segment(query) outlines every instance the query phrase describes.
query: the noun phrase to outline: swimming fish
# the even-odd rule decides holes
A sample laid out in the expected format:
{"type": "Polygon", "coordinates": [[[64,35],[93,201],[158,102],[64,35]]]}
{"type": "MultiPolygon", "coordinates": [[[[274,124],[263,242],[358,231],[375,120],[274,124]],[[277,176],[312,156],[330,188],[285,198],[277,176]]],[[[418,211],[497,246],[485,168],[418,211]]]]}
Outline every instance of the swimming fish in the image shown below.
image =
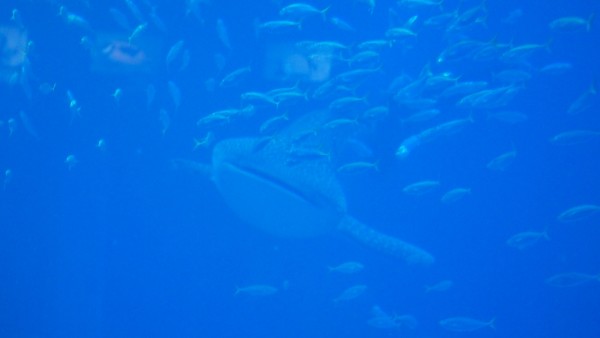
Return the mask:
{"type": "Polygon", "coordinates": [[[549,24],[550,30],[560,31],[575,30],[583,27],[586,31],[590,31],[592,22],[593,22],[595,15],[593,12],[587,19],[575,16],[562,17],[554,20],[549,24]]]}
{"type": "MultiPolygon", "coordinates": [[[[268,143],[260,138],[235,138],[222,140],[214,146],[212,154],[212,163],[207,170],[198,170],[201,174],[209,170],[218,191],[232,210],[244,221],[270,234],[285,237],[308,237],[326,234],[337,230],[374,249],[398,258],[410,264],[431,265],[435,258],[425,250],[394,237],[378,232],[352,217],[347,210],[346,197],[329,161],[301,159],[290,165],[289,161],[290,149],[294,148],[294,140],[313,128],[309,125],[310,119],[322,118],[321,114],[308,114],[305,123],[296,122],[277,134],[269,137],[268,143]]],[[[193,168],[193,164],[183,166],[193,168]]]]}
{"type": "Polygon", "coordinates": [[[469,188],[457,188],[450,190],[443,195],[441,199],[441,202],[445,204],[450,204],[455,203],[459,201],[471,193],[471,189],[469,188]]]}
{"type": "Polygon", "coordinates": [[[284,7],[279,11],[279,15],[287,18],[293,20],[301,20],[313,15],[320,15],[325,21],[326,14],[329,8],[329,7],[319,10],[311,5],[304,3],[294,3],[284,7]]]}
{"type": "Polygon", "coordinates": [[[364,265],[362,263],[353,261],[349,261],[340,264],[336,266],[328,268],[330,272],[335,272],[345,274],[354,274],[359,272],[363,270],[364,269],[364,265]]]}
{"type": "Polygon", "coordinates": [[[467,317],[452,317],[442,320],[438,323],[446,330],[456,332],[469,332],[478,330],[487,327],[491,328],[495,328],[495,317],[489,321],[483,321],[467,317]]]}
{"type": "Polygon", "coordinates": [[[514,235],[509,238],[506,243],[510,246],[520,250],[522,250],[532,246],[539,242],[541,240],[550,240],[546,231],[541,232],[529,231],[524,231],[526,232],[521,232],[514,235]]]}
{"type": "Polygon", "coordinates": [[[498,156],[489,161],[486,166],[489,169],[495,171],[503,171],[507,170],[514,161],[516,157],[516,151],[509,151],[498,156]]]}
{"type": "Polygon", "coordinates": [[[550,140],[551,143],[556,145],[565,146],[575,145],[589,142],[595,140],[600,139],[600,132],[591,130],[571,130],[569,131],[562,132],[552,137],[550,140]]]}
{"type": "Polygon", "coordinates": [[[454,282],[450,280],[443,280],[441,281],[429,286],[425,286],[425,291],[426,293],[435,292],[443,292],[448,290],[454,286],[454,282]]]}
{"type": "Polygon", "coordinates": [[[235,295],[237,296],[241,296],[262,297],[274,295],[278,292],[277,288],[270,285],[262,284],[257,284],[251,285],[236,288],[235,295]]]}
{"type": "Polygon", "coordinates": [[[440,185],[440,181],[429,180],[425,180],[410,184],[404,187],[402,191],[406,194],[411,195],[419,196],[424,195],[434,190],[440,185]]]}
{"type": "Polygon", "coordinates": [[[558,220],[562,222],[570,222],[582,220],[591,216],[596,213],[600,211],[600,206],[596,205],[588,204],[579,205],[571,208],[563,212],[558,216],[558,220]]]}
{"type": "Polygon", "coordinates": [[[563,273],[552,276],[546,279],[546,283],[551,286],[563,288],[574,287],[580,286],[594,281],[600,282],[600,275],[594,275],[576,272],[570,272],[566,273],[563,273]]]}
{"type": "Polygon", "coordinates": [[[359,297],[365,293],[367,289],[367,285],[358,284],[360,285],[355,285],[350,287],[346,289],[337,297],[333,300],[335,303],[342,302],[353,300],[359,297]]]}

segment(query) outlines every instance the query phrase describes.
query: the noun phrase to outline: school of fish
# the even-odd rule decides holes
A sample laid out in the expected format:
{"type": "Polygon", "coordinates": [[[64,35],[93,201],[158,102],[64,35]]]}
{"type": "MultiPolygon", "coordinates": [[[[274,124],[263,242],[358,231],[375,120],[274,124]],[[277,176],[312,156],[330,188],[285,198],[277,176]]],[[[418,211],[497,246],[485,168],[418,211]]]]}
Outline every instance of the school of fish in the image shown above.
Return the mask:
{"type": "MultiPolygon", "coordinates": [[[[489,150],[487,158],[469,159],[491,175],[509,177],[524,159],[520,150],[529,146],[512,142],[510,135],[524,125],[543,124],[543,119],[530,112],[524,100],[536,80],[563,84],[561,78],[578,66],[563,56],[570,54],[554,48],[555,41],[598,35],[593,13],[574,13],[553,19],[540,29],[548,38],[541,41],[522,41],[517,34],[511,37],[499,36],[491,29],[500,23],[488,22],[494,1],[397,0],[393,1],[370,0],[295,2],[269,1],[270,14],[258,13],[249,27],[251,42],[232,35],[234,23],[215,15],[216,0],[187,0],[178,20],[166,20],[152,0],[123,0],[105,10],[122,44],[103,45],[96,26],[84,13],[91,8],[71,8],[51,0],[65,28],[80,37],[83,54],[112,60],[142,78],[143,97],[138,106],[152,116],[157,128],[154,132],[165,137],[185,123],[189,126],[184,156],[194,160],[209,158],[212,148],[222,140],[250,135],[258,140],[257,152],[291,129],[293,137],[282,154],[288,167],[314,161],[330,166],[342,184],[356,182],[370,176],[394,175],[394,171],[412,161],[424,163],[447,143],[458,147],[471,130],[490,130],[505,137],[504,148],[489,150]],[[156,66],[166,77],[140,75],[141,51],[147,40],[157,36],[165,43],[156,66]],[[171,27],[178,21],[191,21],[217,44],[210,60],[195,58],[199,43],[180,27],[171,27]],[[232,57],[238,48],[255,48],[265,52],[251,60],[232,57]],[[323,121],[297,131],[297,121],[313,113],[323,121]],[[212,100],[199,109],[191,103],[199,90],[212,100]],[[198,69],[206,70],[193,85],[182,78],[198,69]],[[381,135],[394,145],[382,147],[376,137],[381,135]],[[370,24],[375,26],[379,35],[363,34],[370,24]],[[356,17],[344,17],[344,8],[349,6],[356,17]],[[481,72],[468,72],[470,66],[481,72]],[[427,43],[433,35],[436,43],[427,43]]],[[[78,96],[79,89],[35,74],[30,63],[36,63],[36,41],[29,40],[20,51],[25,60],[3,77],[12,89],[23,92],[23,100],[16,109],[0,114],[0,144],[11,147],[18,136],[43,142],[47,134],[36,120],[38,104],[52,96],[62,102],[62,120],[73,129],[88,118],[86,98],[78,96]]],[[[565,153],[574,148],[600,150],[600,126],[585,118],[600,111],[595,76],[590,82],[573,84],[580,92],[570,100],[557,103],[565,126],[542,140],[544,145],[565,153]]],[[[541,225],[523,225],[520,230],[492,240],[518,255],[560,239],[553,236],[555,229],[600,222],[600,196],[595,192],[595,198],[558,206],[551,222],[541,225]]],[[[398,309],[385,309],[370,303],[371,315],[362,321],[375,330],[418,331],[420,326],[433,325],[447,331],[462,333],[503,327],[503,318],[494,313],[450,313],[436,323],[419,322],[413,314],[396,315],[394,311],[411,311],[398,304],[398,309]]],[[[466,179],[463,184],[447,184],[443,175],[412,180],[398,179],[389,192],[420,202],[437,195],[436,208],[450,208],[482,196],[466,179]]],[[[349,257],[346,261],[323,264],[323,275],[334,274],[347,285],[330,296],[332,306],[339,308],[366,298],[375,303],[377,291],[359,277],[371,272],[369,265],[349,257]]],[[[548,288],[576,288],[600,283],[600,271],[561,270],[541,281],[548,288]]],[[[274,281],[232,285],[232,294],[241,300],[284,297],[291,289],[274,281]]],[[[438,275],[420,290],[413,290],[428,298],[459,288],[451,278],[438,275]]],[[[9,158],[0,162],[3,177],[2,194],[9,195],[18,187],[21,176],[12,166],[9,158]]],[[[107,103],[118,110],[133,94],[130,85],[122,84],[103,94],[107,103]]],[[[76,150],[64,149],[64,157],[58,160],[68,173],[78,170],[85,160],[76,150]]],[[[5,15],[10,26],[26,32],[28,14],[17,8],[5,15]]],[[[93,151],[109,152],[113,146],[109,130],[88,147],[93,151]]],[[[501,24],[509,27],[526,16],[517,10],[506,15],[501,24]]],[[[393,229],[394,235],[403,235],[402,229],[393,229]]],[[[424,269],[433,269],[442,261],[424,269]]],[[[427,247],[435,255],[435,247],[427,247]]]]}

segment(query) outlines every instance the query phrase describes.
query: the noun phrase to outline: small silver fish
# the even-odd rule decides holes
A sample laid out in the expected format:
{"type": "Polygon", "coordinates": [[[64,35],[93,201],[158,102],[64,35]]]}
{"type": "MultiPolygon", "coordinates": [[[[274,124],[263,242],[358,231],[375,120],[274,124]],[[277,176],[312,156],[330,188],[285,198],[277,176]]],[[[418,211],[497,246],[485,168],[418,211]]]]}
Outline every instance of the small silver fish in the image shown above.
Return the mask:
{"type": "Polygon", "coordinates": [[[65,161],[64,161],[67,166],[68,170],[72,170],[74,166],[78,164],[78,161],[75,156],[71,154],[66,157],[65,161]]]}
{"type": "Polygon", "coordinates": [[[587,111],[597,103],[597,91],[593,83],[588,89],[577,97],[577,99],[570,104],[566,112],[571,115],[575,115],[580,114],[587,111]]]}
{"type": "Polygon", "coordinates": [[[237,85],[241,83],[251,72],[251,68],[249,67],[242,67],[244,68],[239,68],[233,71],[228,74],[220,81],[219,86],[224,88],[228,87],[232,87],[237,85]]]}
{"type": "Polygon", "coordinates": [[[262,297],[274,295],[278,292],[277,288],[269,285],[263,284],[257,284],[236,288],[234,295],[239,296],[262,297]]]}
{"type": "Polygon", "coordinates": [[[337,303],[339,302],[343,302],[353,300],[359,297],[365,293],[367,289],[367,285],[355,285],[346,289],[336,298],[333,301],[337,303]]]}
{"type": "Polygon", "coordinates": [[[345,274],[354,274],[359,272],[363,270],[364,269],[364,265],[362,263],[353,261],[348,261],[332,267],[328,267],[329,272],[335,272],[345,274]]]}
{"type": "Polygon", "coordinates": [[[553,276],[546,279],[546,283],[551,286],[563,288],[580,286],[588,283],[594,281],[600,282],[600,275],[593,275],[575,272],[571,272],[567,273],[559,274],[553,276]]]}
{"type": "Polygon", "coordinates": [[[516,151],[509,151],[498,156],[491,160],[486,166],[488,169],[496,171],[504,171],[508,169],[509,167],[514,161],[516,157],[516,151]]]}
{"type": "Polygon", "coordinates": [[[589,217],[596,213],[600,211],[600,206],[589,204],[582,204],[584,205],[579,205],[571,208],[563,212],[558,216],[558,220],[562,222],[568,222],[579,221],[589,217]]]}
{"type": "Polygon", "coordinates": [[[521,232],[512,236],[508,239],[506,243],[510,246],[515,248],[521,250],[531,247],[537,243],[541,240],[550,240],[546,231],[540,232],[528,231],[524,231],[526,232],[521,232]]]}
{"type": "Polygon", "coordinates": [[[487,322],[471,318],[465,317],[453,317],[441,320],[439,323],[445,330],[456,332],[470,332],[478,330],[487,327],[491,328],[495,328],[495,318],[494,318],[487,322]]]}
{"type": "Polygon", "coordinates": [[[279,11],[279,15],[286,18],[294,20],[302,20],[310,16],[319,15],[325,20],[326,14],[329,8],[329,7],[319,10],[311,5],[303,3],[294,3],[284,7],[279,11]]]}
{"type": "Polygon", "coordinates": [[[588,130],[570,130],[558,134],[551,138],[550,141],[553,144],[563,146],[567,146],[580,144],[589,142],[595,140],[600,139],[600,132],[596,131],[588,130]]]}
{"type": "Polygon", "coordinates": [[[554,20],[549,24],[550,30],[560,31],[564,31],[575,30],[583,28],[587,31],[590,31],[591,27],[595,14],[593,13],[586,19],[576,16],[562,17],[554,20]]]}
{"type": "Polygon", "coordinates": [[[288,20],[276,20],[274,21],[268,21],[261,24],[257,27],[259,33],[263,32],[272,33],[281,33],[285,31],[290,31],[288,30],[293,29],[302,30],[301,22],[292,21],[288,20]]]}
{"type": "Polygon", "coordinates": [[[446,204],[450,204],[455,203],[462,199],[471,193],[471,189],[469,188],[456,188],[447,192],[442,196],[441,201],[442,203],[446,204]]]}
{"type": "Polygon", "coordinates": [[[450,280],[443,280],[430,286],[425,286],[425,291],[426,293],[435,292],[443,292],[448,290],[454,286],[454,282],[450,280]]]}
{"type": "Polygon", "coordinates": [[[11,169],[6,169],[4,173],[3,188],[3,190],[6,190],[7,186],[12,182],[13,177],[13,173],[11,169]]]}
{"type": "Polygon", "coordinates": [[[431,192],[435,189],[440,185],[439,181],[428,180],[424,180],[410,184],[404,187],[403,190],[404,193],[410,195],[419,196],[424,195],[431,192]]]}
{"type": "Polygon", "coordinates": [[[356,162],[347,163],[338,167],[337,172],[340,173],[345,173],[354,174],[369,171],[379,171],[378,164],[377,162],[369,162],[360,161],[356,162]]]}

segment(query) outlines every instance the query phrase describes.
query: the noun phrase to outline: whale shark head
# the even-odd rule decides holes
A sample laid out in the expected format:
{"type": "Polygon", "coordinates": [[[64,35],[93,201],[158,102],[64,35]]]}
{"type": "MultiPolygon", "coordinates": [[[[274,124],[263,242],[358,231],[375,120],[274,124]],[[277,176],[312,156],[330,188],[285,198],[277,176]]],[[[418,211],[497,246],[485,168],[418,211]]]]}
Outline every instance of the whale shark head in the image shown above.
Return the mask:
{"type": "Polygon", "coordinates": [[[319,235],[334,230],[346,212],[346,201],[341,187],[327,161],[312,159],[290,163],[290,143],[280,139],[237,138],[223,140],[213,148],[212,169],[212,177],[220,193],[233,211],[244,221],[271,234],[287,237],[305,237],[319,235]]]}

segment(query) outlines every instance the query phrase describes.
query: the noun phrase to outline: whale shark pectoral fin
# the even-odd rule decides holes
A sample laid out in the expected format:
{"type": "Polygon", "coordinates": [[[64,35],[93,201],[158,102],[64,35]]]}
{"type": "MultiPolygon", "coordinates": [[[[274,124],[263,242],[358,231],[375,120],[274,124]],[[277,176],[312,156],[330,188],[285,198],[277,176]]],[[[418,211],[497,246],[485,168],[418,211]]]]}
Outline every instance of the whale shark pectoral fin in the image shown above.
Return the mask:
{"type": "Polygon", "coordinates": [[[422,265],[430,265],[435,261],[434,257],[426,251],[414,245],[401,240],[395,237],[381,233],[369,227],[355,219],[349,216],[344,216],[339,224],[339,229],[347,233],[360,242],[370,247],[379,251],[404,260],[407,264],[422,265]]]}

